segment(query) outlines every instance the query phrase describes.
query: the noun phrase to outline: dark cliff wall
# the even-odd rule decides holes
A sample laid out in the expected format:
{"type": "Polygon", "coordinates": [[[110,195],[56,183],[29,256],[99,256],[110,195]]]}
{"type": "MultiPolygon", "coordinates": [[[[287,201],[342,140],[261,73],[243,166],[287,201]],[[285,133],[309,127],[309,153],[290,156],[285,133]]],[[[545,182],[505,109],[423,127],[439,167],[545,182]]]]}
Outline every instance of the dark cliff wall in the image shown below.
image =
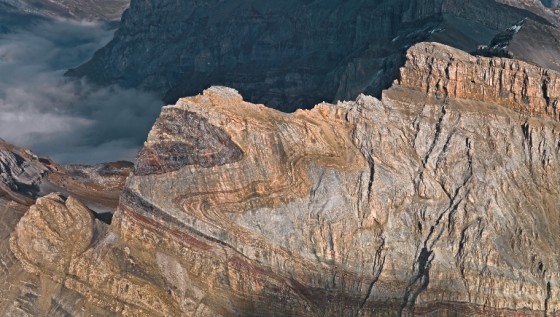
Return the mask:
{"type": "Polygon", "coordinates": [[[284,1],[280,2],[250,0],[230,2],[219,0],[204,1],[146,0],[133,0],[129,10],[123,15],[122,24],[113,41],[96,53],[91,61],[68,73],[73,76],[86,77],[98,84],[117,84],[154,91],[170,104],[181,96],[194,94],[211,85],[221,84],[236,88],[252,102],[264,103],[288,111],[301,107],[307,107],[321,101],[352,99],[362,92],[377,95],[391,83],[403,61],[404,51],[414,43],[427,40],[442,42],[462,49],[471,50],[478,44],[487,43],[497,32],[531,14],[527,12],[486,0],[463,1],[453,0],[376,0],[284,1]]]}

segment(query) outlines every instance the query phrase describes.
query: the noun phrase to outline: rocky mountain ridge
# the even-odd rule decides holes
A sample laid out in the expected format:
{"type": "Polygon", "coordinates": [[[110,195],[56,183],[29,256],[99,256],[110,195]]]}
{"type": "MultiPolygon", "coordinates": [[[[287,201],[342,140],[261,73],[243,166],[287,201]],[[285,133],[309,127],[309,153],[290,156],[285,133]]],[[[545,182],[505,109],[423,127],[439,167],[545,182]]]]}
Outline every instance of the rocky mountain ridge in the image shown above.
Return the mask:
{"type": "MultiPolygon", "coordinates": [[[[164,107],[128,179],[110,228],[96,228],[90,210],[72,198],[65,199],[53,194],[42,198],[26,213],[11,236],[9,247],[27,271],[41,277],[41,287],[54,291],[53,299],[65,292],[71,294],[62,306],[69,313],[96,308],[122,316],[410,316],[414,315],[437,316],[560,316],[559,210],[560,132],[557,113],[540,101],[556,96],[555,81],[559,73],[510,59],[475,57],[453,48],[433,43],[422,43],[410,48],[399,80],[378,99],[362,95],[356,101],[326,104],[288,114],[246,102],[233,88],[214,87],[197,96],[180,99],[176,105],[164,107]],[[549,78],[546,95],[540,88],[545,73],[549,78]],[[519,83],[516,76],[507,77],[505,71],[525,75],[519,83]]],[[[44,311],[55,309],[59,299],[36,304],[44,311]]]]}
{"type": "Polygon", "coordinates": [[[560,121],[560,80],[558,72],[533,66],[527,63],[509,58],[495,58],[491,59],[473,56],[456,51],[452,52],[441,46],[430,44],[419,44],[407,53],[407,61],[400,74],[399,85],[410,88],[419,89],[429,94],[441,96],[473,100],[498,104],[508,107],[520,112],[527,112],[533,115],[538,114],[547,115],[560,121]]]}
{"type": "Polygon", "coordinates": [[[488,46],[480,47],[477,53],[487,56],[505,56],[521,60],[546,68],[560,71],[560,64],[558,61],[560,58],[560,30],[556,27],[549,25],[544,25],[531,20],[532,19],[526,19],[500,33],[494,38],[488,46]]]}
{"type": "Polygon", "coordinates": [[[238,89],[250,102],[261,103],[286,111],[309,107],[322,101],[353,100],[361,93],[380,96],[382,90],[390,86],[404,60],[406,49],[420,41],[434,41],[472,52],[477,45],[489,43],[494,35],[527,17],[544,24],[551,23],[535,13],[496,2],[484,0],[461,1],[457,0],[390,0],[368,1],[358,0],[284,1],[281,5],[273,1],[248,1],[225,3],[221,1],[145,1],[133,0],[128,11],[123,16],[123,22],[112,41],[98,52],[88,63],[68,72],[69,76],[84,77],[100,85],[117,84],[152,91],[169,103],[174,103],[183,96],[196,94],[211,85],[224,85],[238,89]]]}

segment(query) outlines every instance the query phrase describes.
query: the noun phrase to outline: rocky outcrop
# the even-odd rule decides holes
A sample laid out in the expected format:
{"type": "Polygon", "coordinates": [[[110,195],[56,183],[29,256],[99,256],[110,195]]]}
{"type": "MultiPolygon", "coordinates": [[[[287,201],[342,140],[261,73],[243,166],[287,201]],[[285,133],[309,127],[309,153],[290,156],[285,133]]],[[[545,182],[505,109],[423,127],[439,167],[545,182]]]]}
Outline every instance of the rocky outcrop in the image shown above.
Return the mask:
{"type": "Polygon", "coordinates": [[[175,103],[179,97],[196,94],[210,86],[219,84],[237,88],[250,102],[261,103],[286,111],[309,107],[321,101],[354,100],[361,92],[380,97],[381,90],[390,86],[404,60],[404,53],[409,46],[422,41],[436,41],[472,52],[478,44],[487,44],[495,34],[528,16],[540,21],[544,19],[530,12],[486,0],[387,0],[374,2],[362,0],[285,1],[280,4],[273,1],[244,1],[225,4],[221,1],[134,0],[123,17],[122,25],[111,42],[95,54],[91,61],[69,72],[71,76],[85,77],[100,85],[116,84],[152,91],[169,103],[175,103]]]}
{"type": "Polygon", "coordinates": [[[72,258],[76,256],[88,246],[88,241],[97,241],[107,233],[108,226],[102,222],[109,222],[118,202],[118,197],[131,168],[130,163],[120,162],[89,166],[83,165],[61,166],[45,158],[39,158],[28,150],[19,148],[0,140],[0,304],[0,315],[11,316],[61,316],[89,314],[97,316],[107,316],[113,313],[91,304],[83,295],[60,284],[61,279],[72,258]],[[10,248],[9,239],[19,221],[21,229],[17,238],[12,242],[14,253],[10,248]],[[63,198],[70,194],[78,197],[96,211],[92,212],[74,198],[63,198]],[[60,194],[48,194],[54,191],[63,192],[64,196],[60,194]],[[31,204],[35,205],[26,213],[31,204]]]}
{"type": "Polygon", "coordinates": [[[50,196],[37,202],[12,235],[12,249],[28,270],[47,276],[49,281],[79,295],[94,307],[125,316],[395,316],[426,315],[560,316],[559,212],[560,134],[558,118],[538,106],[543,98],[528,83],[542,83],[542,75],[557,76],[554,72],[509,59],[475,57],[440,44],[428,43],[411,47],[399,81],[383,93],[382,100],[362,95],[356,101],[322,105],[288,114],[246,102],[233,88],[214,87],[197,96],[180,99],[176,105],[164,107],[129,177],[109,232],[92,228],[91,213],[73,200],[50,196]],[[526,76],[520,86],[505,84],[506,76],[490,77],[499,72],[512,71],[515,84],[517,70],[526,76]],[[71,246],[48,231],[82,236],[71,246]],[[47,257],[59,257],[64,265],[52,267],[47,257]],[[72,219],[59,228],[60,220],[50,216],[72,219]],[[500,83],[508,87],[507,94],[501,92],[500,83]],[[28,229],[37,226],[37,235],[28,229]]]}
{"type": "Polygon", "coordinates": [[[0,195],[9,197],[12,200],[22,203],[28,203],[37,197],[40,190],[38,186],[50,170],[48,161],[40,159],[28,150],[19,148],[0,140],[0,195]]]}
{"type": "Polygon", "coordinates": [[[94,235],[94,223],[95,219],[92,212],[80,202],[71,197],[66,200],[58,194],[50,194],[44,197],[39,198],[20,221],[16,229],[17,234],[13,236],[10,242],[12,250],[28,270],[32,271],[39,267],[41,271],[46,271],[48,276],[62,278],[67,271],[72,259],[83,252],[89,247],[94,235]]]}
{"type": "Polygon", "coordinates": [[[507,58],[488,58],[471,56],[464,52],[449,48],[442,45],[430,43],[420,43],[408,51],[406,65],[402,68],[399,82],[401,86],[419,90],[433,95],[473,100],[497,104],[508,107],[520,112],[547,115],[558,120],[560,116],[560,73],[534,66],[524,62],[507,58]]]}

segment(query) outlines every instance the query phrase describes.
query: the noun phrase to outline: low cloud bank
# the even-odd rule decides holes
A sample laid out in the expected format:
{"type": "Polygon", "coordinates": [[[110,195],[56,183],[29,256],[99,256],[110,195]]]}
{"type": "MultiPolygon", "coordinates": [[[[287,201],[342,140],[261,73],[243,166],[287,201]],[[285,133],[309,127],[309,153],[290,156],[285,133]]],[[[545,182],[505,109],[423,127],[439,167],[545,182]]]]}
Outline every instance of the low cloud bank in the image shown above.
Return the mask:
{"type": "Polygon", "coordinates": [[[124,159],[132,160],[145,139],[149,130],[160,111],[162,103],[152,94],[132,89],[125,89],[115,86],[100,88],[89,85],[86,81],[63,77],[64,72],[68,69],[76,66],[90,58],[94,51],[108,42],[112,37],[113,32],[100,23],[83,23],[72,21],[44,21],[11,33],[0,35],[0,138],[20,146],[30,148],[39,155],[45,155],[64,163],[90,163],[111,161],[124,159]]]}

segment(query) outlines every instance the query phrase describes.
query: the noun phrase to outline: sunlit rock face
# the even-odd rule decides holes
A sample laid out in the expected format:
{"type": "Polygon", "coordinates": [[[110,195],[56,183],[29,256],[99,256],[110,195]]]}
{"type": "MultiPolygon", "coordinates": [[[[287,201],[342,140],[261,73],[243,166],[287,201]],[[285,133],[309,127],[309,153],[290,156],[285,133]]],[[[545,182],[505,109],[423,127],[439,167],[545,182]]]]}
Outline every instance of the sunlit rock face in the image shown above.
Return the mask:
{"type": "Polygon", "coordinates": [[[123,17],[122,24],[111,42],[95,54],[91,61],[69,72],[73,76],[86,77],[91,81],[104,85],[116,83],[125,87],[133,87],[155,92],[168,103],[175,103],[178,98],[196,94],[210,86],[219,84],[238,89],[249,102],[260,103],[285,111],[310,107],[322,101],[353,100],[361,93],[380,96],[382,90],[390,86],[404,60],[406,49],[417,42],[429,40],[443,43],[468,51],[476,50],[477,45],[489,43],[494,35],[526,17],[541,21],[545,20],[528,11],[486,0],[465,1],[459,0],[366,0],[265,1],[259,0],[228,2],[213,0],[208,1],[134,0],[123,17]]]}
{"type": "Polygon", "coordinates": [[[118,202],[118,197],[131,168],[130,162],[118,162],[92,166],[82,165],[59,165],[48,159],[38,157],[29,150],[20,148],[0,140],[0,316],[59,316],[78,315],[87,313],[98,316],[107,316],[113,313],[91,303],[81,294],[62,285],[70,259],[89,247],[91,241],[97,241],[106,234],[109,226],[103,222],[109,222],[118,202]],[[92,211],[75,198],[66,198],[69,194],[78,198],[93,209],[92,211]],[[19,221],[18,237],[13,234],[19,221]],[[10,248],[10,236],[12,236],[12,247],[10,248]],[[63,194],[48,194],[55,191],[63,194]]]}
{"type": "Polygon", "coordinates": [[[180,99],[175,105],[164,107],[143,148],[128,179],[110,228],[96,229],[87,208],[71,199],[64,200],[55,195],[42,198],[25,216],[12,235],[12,250],[28,271],[38,273],[52,284],[79,295],[83,302],[119,316],[388,316],[430,315],[559,316],[560,307],[559,215],[560,167],[560,131],[557,108],[552,108],[556,72],[509,59],[474,57],[453,48],[427,42],[410,48],[399,80],[378,99],[362,95],[356,101],[320,105],[288,114],[244,101],[242,96],[231,88],[213,87],[196,96],[180,99]],[[74,221],[65,222],[64,235],[81,236],[73,245],[30,231],[28,224],[34,224],[40,233],[49,224],[55,232],[59,223],[49,215],[58,214],[74,221]],[[51,244],[56,251],[47,256],[63,258],[55,268],[46,260],[47,254],[32,251],[51,244]],[[544,75],[548,76],[547,99],[540,93],[544,75]],[[526,78],[517,83],[518,72],[526,78]],[[511,76],[496,75],[508,71],[511,76]]]}

